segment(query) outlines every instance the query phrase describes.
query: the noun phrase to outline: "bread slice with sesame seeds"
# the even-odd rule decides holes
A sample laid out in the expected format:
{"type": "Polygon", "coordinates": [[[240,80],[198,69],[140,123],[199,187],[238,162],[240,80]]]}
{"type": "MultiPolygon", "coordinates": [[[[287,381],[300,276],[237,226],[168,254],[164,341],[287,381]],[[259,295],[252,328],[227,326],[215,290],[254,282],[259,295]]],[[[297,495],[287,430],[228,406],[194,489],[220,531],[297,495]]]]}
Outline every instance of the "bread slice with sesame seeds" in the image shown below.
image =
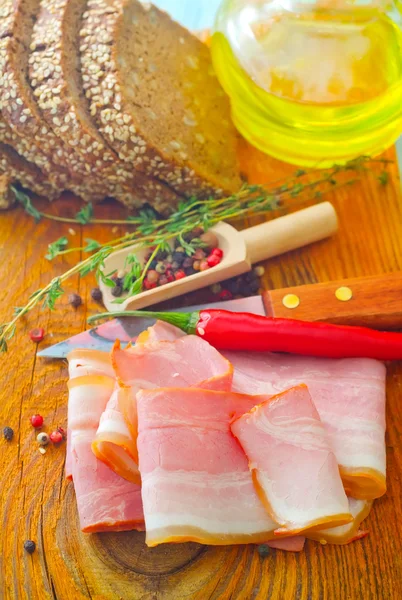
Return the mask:
{"type": "Polygon", "coordinates": [[[174,21],[165,13],[151,5],[145,5],[136,0],[88,0],[81,31],[81,58],[84,87],[91,106],[91,113],[99,130],[122,159],[142,171],[165,181],[180,193],[198,196],[237,191],[241,185],[236,152],[237,134],[230,120],[230,105],[214,74],[209,49],[193,35],[174,21]]]}
{"type": "Polygon", "coordinates": [[[119,159],[115,151],[109,148],[92,121],[89,111],[89,105],[84,93],[82,85],[78,38],[82,17],[87,0],[41,0],[30,46],[29,75],[34,94],[42,115],[48,125],[60,139],[73,148],[80,157],[88,172],[103,181],[103,194],[115,197],[129,207],[141,206],[146,202],[160,212],[172,211],[181,198],[166,185],[139,172],[119,159]]]}
{"type": "MultiPolygon", "coordinates": [[[[6,124],[3,120],[0,112],[0,143],[2,147],[12,149],[16,156],[21,161],[14,160],[15,166],[20,166],[22,172],[25,171],[24,166],[31,165],[27,168],[29,176],[33,175],[32,180],[32,191],[38,195],[43,196],[51,201],[56,199],[61,195],[61,190],[48,180],[35,161],[37,157],[36,153],[32,151],[30,144],[26,144],[24,140],[20,139],[6,124]]],[[[25,177],[24,181],[29,181],[25,177]]],[[[23,187],[28,187],[25,183],[23,187]]]]}
{"type": "Polygon", "coordinates": [[[1,155],[0,156],[0,171],[2,174],[0,176],[0,210],[6,210],[10,208],[15,204],[16,200],[15,196],[11,190],[11,185],[14,183],[12,178],[6,173],[2,173],[1,155]]]}
{"type": "Polygon", "coordinates": [[[35,194],[41,196],[48,197],[48,186],[41,172],[36,166],[19,156],[12,147],[4,143],[0,143],[0,173],[9,177],[12,182],[20,185],[27,190],[29,190],[35,194]]]}
{"type": "Polygon", "coordinates": [[[3,16],[0,20],[0,69],[1,77],[0,96],[2,117],[12,130],[30,146],[38,164],[60,194],[64,189],[69,189],[84,200],[94,202],[104,198],[104,186],[95,182],[82,167],[73,148],[66,147],[48,126],[42,117],[28,80],[28,59],[33,27],[39,7],[39,0],[2,0],[3,16]]]}

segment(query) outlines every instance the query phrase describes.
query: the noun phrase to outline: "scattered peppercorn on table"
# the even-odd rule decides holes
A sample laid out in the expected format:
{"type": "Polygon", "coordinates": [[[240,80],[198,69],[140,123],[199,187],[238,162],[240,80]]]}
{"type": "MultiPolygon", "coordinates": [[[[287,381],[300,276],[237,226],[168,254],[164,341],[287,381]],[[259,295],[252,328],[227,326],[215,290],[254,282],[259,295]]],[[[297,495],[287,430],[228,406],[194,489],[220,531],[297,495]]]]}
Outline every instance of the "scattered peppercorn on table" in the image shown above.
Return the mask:
{"type": "MultiPolygon", "coordinates": [[[[388,492],[375,506],[363,527],[371,532],[366,538],[348,546],[327,546],[324,552],[318,543],[307,542],[307,551],[300,554],[271,550],[267,556],[260,556],[256,546],[206,547],[192,543],[146,548],[143,534],[135,532],[92,535],[81,534],[78,522],[73,486],[64,480],[65,443],[48,443],[43,454],[36,438],[40,430],[50,435],[66,425],[67,393],[66,389],[67,369],[63,362],[35,359],[38,345],[29,332],[44,328],[44,343],[56,343],[85,329],[87,317],[101,310],[91,292],[95,281],[75,278],[65,285],[66,294],[54,313],[36,311],[21,322],[7,354],[1,355],[0,429],[10,428],[0,440],[0,515],[2,526],[0,537],[0,597],[7,600],[55,598],[62,600],[95,598],[100,600],[161,599],[228,600],[253,598],[259,600],[342,598],[372,600],[402,597],[402,515],[400,501],[400,474],[402,467],[402,405],[400,395],[402,380],[402,363],[391,363],[388,368],[387,426],[388,492]],[[43,416],[43,426],[37,431],[30,419],[43,416]],[[69,294],[78,294],[83,303],[69,302],[69,294]]],[[[352,187],[341,187],[326,197],[334,203],[340,218],[340,233],[334,238],[265,262],[263,285],[268,289],[402,270],[402,203],[396,165],[391,165],[389,182],[384,186],[370,173],[352,187]]],[[[112,233],[110,227],[69,225],[45,220],[36,225],[20,208],[0,215],[0,243],[1,257],[0,322],[6,322],[15,306],[22,306],[28,295],[81,259],[78,253],[67,254],[51,263],[44,258],[48,244],[63,235],[73,238],[76,247],[84,237],[104,241],[125,231],[124,227],[112,233]]],[[[246,168],[254,182],[273,181],[292,172],[293,168],[267,159],[254,150],[244,148],[246,168]]],[[[77,212],[78,203],[70,198],[58,202],[47,210],[70,216],[77,212]]],[[[205,293],[201,290],[166,306],[191,305],[205,300],[205,293]]],[[[125,212],[111,204],[96,208],[100,217],[105,218],[125,212]]]]}

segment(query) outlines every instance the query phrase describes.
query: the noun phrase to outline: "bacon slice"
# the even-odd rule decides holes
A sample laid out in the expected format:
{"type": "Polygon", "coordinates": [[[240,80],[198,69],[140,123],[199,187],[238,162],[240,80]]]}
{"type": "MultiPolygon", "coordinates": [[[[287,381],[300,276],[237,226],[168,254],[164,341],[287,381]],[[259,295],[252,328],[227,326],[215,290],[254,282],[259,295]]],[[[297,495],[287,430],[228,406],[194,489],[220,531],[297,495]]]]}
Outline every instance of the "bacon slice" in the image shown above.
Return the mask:
{"type": "Polygon", "coordinates": [[[306,533],[307,538],[318,541],[322,543],[327,543],[340,545],[344,545],[366,536],[368,532],[359,532],[359,528],[364,519],[366,519],[371,509],[373,502],[366,500],[360,500],[349,497],[349,510],[353,517],[353,521],[351,523],[341,526],[329,529],[325,529],[306,533]]]}
{"type": "Polygon", "coordinates": [[[273,520],[281,526],[275,534],[295,534],[324,524],[328,527],[342,525],[351,521],[348,502],[341,480],[336,459],[329,444],[328,437],[316,411],[306,385],[300,385],[275,396],[256,406],[233,422],[230,428],[245,451],[256,488],[263,504],[273,520]]]}
{"type": "Polygon", "coordinates": [[[384,494],[386,490],[385,421],[385,387],[386,369],[382,363],[369,359],[325,359],[273,354],[254,354],[227,352],[223,353],[234,366],[233,391],[255,394],[275,394],[303,382],[308,386],[313,402],[330,437],[330,442],[337,459],[345,489],[348,495],[358,499],[374,499],[384,494]]]}
{"type": "Polygon", "coordinates": [[[143,343],[155,342],[160,341],[174,341],[186,335],[183,331],[170,324],[161,321],[157,321],[154,325],[146,330],[140,334],[136,340],[136,344],[143,343]]]}
{"type": "Polygon", "coordinates": [[[185,387],[194,386],[207,389],[222,390],[231,390],[233,371],[231,364],[216,350],[205,341],[195,336],[184,336],[172,341],[159,341],[136,345],[122,350],[117,341],[112,353],[112,360],[117,378],[121,386],[130,388],[133,394],[120,397],[119,405],[130,430],[133,440],[137,438],[137,414],[135,396],[140,389],[151,389],[159,387],[185,387]]]}
{"type": "Polygon", "coordinates": [[[303,536],[292,536],[292,537],[274,540],[267,541],[266,545],[274,549],[277,549],[285,551],[294,552],[301,552],[304,547],[306,538],[303,536]]]}
{"type": "Polygon", "coordinates": [[[143,517],[140,486],[127,481],[122,478],[96,458],[92,452],[91,447],[100,418],[109,400],[115,386],[114,378],[98,375],[86,375],[69,380],[69,420],[68,425],[70,433],[71,466],[81,527],[84,532],[117,531],[133,529],[143,529],[143,517]]]}
{"type": "Polygon", "coordinates": [[[76,349],[69,353],[67,357],[69,365],[69,373],[70,379],[84,375],[106,375],[115,379],[115,375],[110,356],[108,353],[96,350],[88,349],[76,349]]]}
{"type": "Polygon", "coordinates": [[[267,398],[257,398],[225,392],[191,388],[185,389],[168,389],[142,390],[137,394],[139,435],[138,440],[139,465],[142,481],[142,494],[146,527],[146,542],[148,546],[155,546],[161,543],[191,541],[215,545],[246,543],[262,543],[273,538],[277,526],[269,517],[256,493],[245,455],[230,429],[230,419],[250,410],[255,403],[267,398]]]}
{"type": "MultiPolygon", "coordinates": [[[[141,480],[138,468],[138,456],[136,444],[136,435],[134,439],[129,429],[120,408],[120,403],[128,403],[133,401],[131,397],[131,390],[127,388],[119,388],[117,385],[100,419],[99,426],[94,440],[92,443],[92,449],[95,455],[119,475],[128,481],[136,483],[140,485],[141,480]]],[[[136,424],[133,425],[136,431],[136,424]]]]}

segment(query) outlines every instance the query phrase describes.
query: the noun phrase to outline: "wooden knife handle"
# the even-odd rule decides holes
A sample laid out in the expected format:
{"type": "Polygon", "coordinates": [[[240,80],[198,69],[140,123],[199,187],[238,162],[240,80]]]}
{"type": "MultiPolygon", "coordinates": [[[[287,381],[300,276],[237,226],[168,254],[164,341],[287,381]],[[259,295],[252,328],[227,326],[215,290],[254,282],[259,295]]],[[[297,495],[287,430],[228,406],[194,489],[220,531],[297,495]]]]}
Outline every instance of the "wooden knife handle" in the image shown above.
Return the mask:
{"type": "Polygon", "coordinates": [[[285,289],[268,291],[263,294],[263,298],[267,316],[283,317],[309,321],[320,321],[340,324],[365,326],[383,330],[402,329],[402,271],[397,273],[332,282],[299,286],[285,289]],[[351,299],[347,301],[338,300],[335,294],[336,290],[344,286],[349,287],[353,294],[351,299]],[[300,299],[300,304],[295,308],[286,308],[283,301],[287,294],[294,294],[300,299]]]}

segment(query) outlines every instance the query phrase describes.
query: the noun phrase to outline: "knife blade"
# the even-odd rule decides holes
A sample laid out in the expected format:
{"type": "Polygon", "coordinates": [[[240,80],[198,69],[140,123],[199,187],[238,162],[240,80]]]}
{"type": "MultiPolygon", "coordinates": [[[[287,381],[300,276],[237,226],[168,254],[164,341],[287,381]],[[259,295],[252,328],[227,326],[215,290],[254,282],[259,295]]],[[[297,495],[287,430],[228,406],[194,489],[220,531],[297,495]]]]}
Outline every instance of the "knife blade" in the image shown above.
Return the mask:
{"type": "MultiPolygon", "coordinates": [[[[65,358],[70,351],[79,348],[93,349],[110,352],[117,338],[123,343],[127,343],[136,339],[141,332],[154,324],[155,320],[147,318],[125,318],[123,319],[114,319],[89,330],[80,333],[66,340],[46,348],[38,352],[37,356],[43,358],[65,358]]],[[[255,296],[247,298],[185,307],[170,310],[180,312],[195,311],[210,308],[218,308],[224,310],[229,310],[235,312],[251,312],[256,314],[265,315],[265,311],[263,301],[261,296],[255,296]]]]}

